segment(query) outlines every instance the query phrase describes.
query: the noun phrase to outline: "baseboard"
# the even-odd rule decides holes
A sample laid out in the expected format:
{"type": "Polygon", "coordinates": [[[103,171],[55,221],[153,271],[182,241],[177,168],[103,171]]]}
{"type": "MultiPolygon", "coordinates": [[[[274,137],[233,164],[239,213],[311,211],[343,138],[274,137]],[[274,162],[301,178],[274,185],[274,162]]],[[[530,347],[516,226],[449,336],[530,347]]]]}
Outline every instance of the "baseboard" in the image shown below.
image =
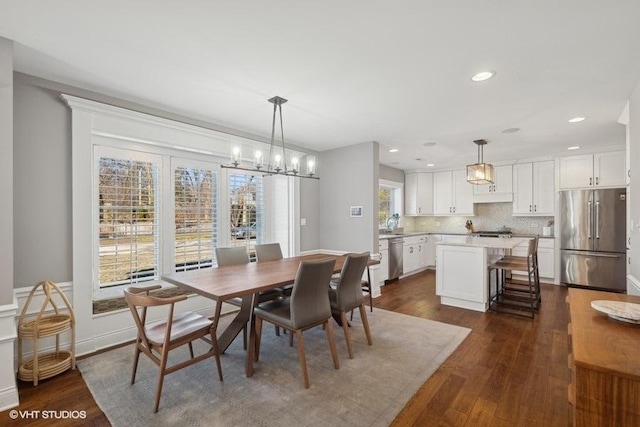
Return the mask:
{"type": "Polygon", "coordinates": [[[10,304],[0,305],[0,412],[19,405],[19,398],[16,380],[16,375],[15,364],[13,356],[14,352],[14,344],[17,337],[16,320],[15,320],[18,307],[17,301],[14,295],[13,303],[10,304]]]}
{"type": "Polygon", "coordinates": [[[640,296],[640,280],[636,278],[632,275],[627,275],[627,294],[640,296]]]}

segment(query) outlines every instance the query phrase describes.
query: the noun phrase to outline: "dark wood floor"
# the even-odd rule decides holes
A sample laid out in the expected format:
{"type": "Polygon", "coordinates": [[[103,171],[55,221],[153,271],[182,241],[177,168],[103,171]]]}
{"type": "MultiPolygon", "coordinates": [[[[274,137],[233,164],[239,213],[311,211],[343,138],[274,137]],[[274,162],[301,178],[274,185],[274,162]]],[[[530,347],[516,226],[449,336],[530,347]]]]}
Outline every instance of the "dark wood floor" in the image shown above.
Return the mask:
{"type": "MultiPolygon", "coordinates": [[[[568,316],[565,304],[566,288],[552,285],[542,285],[543,303],[540,312],[534,320],[504,314],[482,313],[442,306],[435,294],[435,276],[433,271],[428,271],[391,283],[383,287],[382,296],[374,300],[374,306],[402,313],[470,328],[472,331],[459,347],[418,391],[394,421],[393,426],[569,426],[569,409],[567,401],[567,328],[568,316]]],[[[39,419],[11,421],[8,410],[0,414],[0,425],[32,426],[109,425],[108,421],[93,399],[77,369],[41,382],[37,387],[19,381],[20,406],[17,411],[85,411],[86,418],[74,421],[66,420],[39,419]]]]}

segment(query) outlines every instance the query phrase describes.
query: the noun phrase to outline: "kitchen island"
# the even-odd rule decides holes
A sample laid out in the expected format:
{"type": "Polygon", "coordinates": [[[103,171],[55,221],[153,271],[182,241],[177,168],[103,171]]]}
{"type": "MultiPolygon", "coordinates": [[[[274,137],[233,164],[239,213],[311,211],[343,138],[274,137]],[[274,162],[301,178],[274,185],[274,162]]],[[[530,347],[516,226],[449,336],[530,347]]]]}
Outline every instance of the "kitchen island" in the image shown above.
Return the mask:
{"type": "Polygon", "coordinates": [[[460,237],[436,243],[436,294],[440,296],[442,304],[484,312],[489,308],[490,284],[495,283],[495,271],[489,276],[488,265],[500,258],[505,252],[519,246],[528,244],[529,238],[502,238],[467,236],[460,237]]]}

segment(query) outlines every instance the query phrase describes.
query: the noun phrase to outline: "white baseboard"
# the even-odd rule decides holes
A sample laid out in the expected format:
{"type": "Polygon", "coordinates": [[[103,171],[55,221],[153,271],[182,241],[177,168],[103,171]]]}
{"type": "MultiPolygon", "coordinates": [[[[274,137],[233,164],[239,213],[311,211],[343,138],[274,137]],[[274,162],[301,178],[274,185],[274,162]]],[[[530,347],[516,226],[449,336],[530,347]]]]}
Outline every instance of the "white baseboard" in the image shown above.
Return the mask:
{"type": "Polygon", "coordinates": [[[19,307],[15,296],[12,304],[0,305],[0,412],[12,408],[19,405],[19,398],[16,380],[16,373],[14,359],[14,344],[17,337],[16,322],[16,314],[19,307]]]}

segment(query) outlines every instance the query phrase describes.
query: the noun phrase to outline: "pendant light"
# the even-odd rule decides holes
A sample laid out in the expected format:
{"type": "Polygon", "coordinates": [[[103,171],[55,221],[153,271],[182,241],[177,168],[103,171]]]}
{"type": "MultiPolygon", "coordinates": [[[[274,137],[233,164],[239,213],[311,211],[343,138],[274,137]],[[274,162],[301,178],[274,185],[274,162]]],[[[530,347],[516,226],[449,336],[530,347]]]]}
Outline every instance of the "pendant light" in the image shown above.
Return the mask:
{"type": "Polygon", "coordinates": [[[477,185],[488,184],[492,184],[494,181],[494,169],[493,165],[483,162],[483,146],[489,143],[483,139],[478,140],[474,140],[474,142],[478,147],[478,162],[475,164],[467,165],[467,182],[477,185]]]}
{"type": "Polygon", "coordinates": [[[246,171],[256,172],[266,175],[283,175],[303,178],[320,179],[315,175],[316,169],[316,158],[312,155],[306,155],[306,173],[301,173],[300,166],[300,158],[296,155],[287,155],[286,148],[284,142],[282,111],[282,105],[289,100],[278,96],[274,96],[268,100],[273,106],[272,129],[268,156],[265,160],[265,154],[260,150],[254,151],[253,162],[253,168],[241,167],[241,153],[239,147],[232,147],[230,165],[221,165],[222,168],[236,169],[246,171]],[[280,126],[281,130],[281,144],[277,145],[275,142],[276,118],[279,115],[280,126]]]}

